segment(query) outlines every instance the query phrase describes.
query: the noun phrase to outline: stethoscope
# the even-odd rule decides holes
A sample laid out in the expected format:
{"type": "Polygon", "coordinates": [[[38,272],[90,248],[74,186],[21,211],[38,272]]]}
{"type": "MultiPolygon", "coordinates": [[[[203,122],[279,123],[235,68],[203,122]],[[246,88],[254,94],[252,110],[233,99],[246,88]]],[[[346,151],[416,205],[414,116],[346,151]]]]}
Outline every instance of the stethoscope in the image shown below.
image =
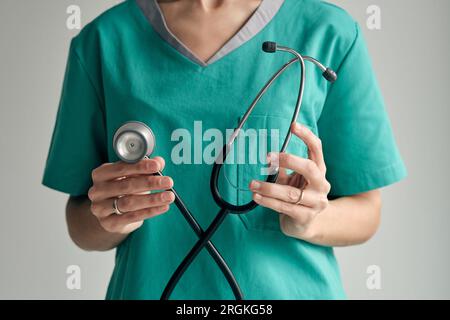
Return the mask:
{"type": "MultiPolygon", "coordinates": [[[[218,184],[220,172],[230,151],[242,128],[260,100],[279,76],[296,62],[300,62],[301,79],[298,96],[291,123],[297,122],[303,97],[305,82],[305,61],[310,61],[320,69],[324,78],[333,84],[337,79],[337,74],[331,69],[326,67],[317,60],[308,56],[303,56],[293,49],[278,45],[274,42],[264,42],[262,49],[268,53],[274,53],[280,51],[291,53],[295,57],[280,68],[263,87],[247,110],[228,142],[224,145],[213,166],[210,182],[210,186],[213,197],[220,209],[213,221],[206,230],[203,230],[174,188],[169,190],[175,194],[175,204],[199,238],[197,242],[174,272],[162,293],[161,300],[168,300],[181,277],[203,248],[206,248],[224,275],[232,290],[236,300],[243,300],[243,294],[231,270],[215,246],[210,240],[229,213],[236,214],[245,214],[258,206],[253,200],[243,205],[235,205],[225,200],[221,195],[218,184]]],[[[115,134],[113,141],[114,151],[121,160],[127,163],[136,163],[148,157],[152,154],[156,144],[155,136],[151,129],[145,123],[133,121],[125,123],[115,134]]],[[[271,168],[272,170],[265,181],[274,183],[278,176],[278,168],[271,168]]],[[[289,144],[292,134],[289,129],[279,153],[285,152],[289,144]]],[[[163,176],[160,171],[156,175],[163,176]]]]}

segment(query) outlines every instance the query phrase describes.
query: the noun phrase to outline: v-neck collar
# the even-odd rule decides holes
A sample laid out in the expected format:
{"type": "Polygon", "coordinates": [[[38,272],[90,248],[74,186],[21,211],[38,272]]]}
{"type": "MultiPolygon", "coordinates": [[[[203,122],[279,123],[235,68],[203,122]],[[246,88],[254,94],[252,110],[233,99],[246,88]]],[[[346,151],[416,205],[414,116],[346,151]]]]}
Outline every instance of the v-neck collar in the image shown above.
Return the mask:
{"type": "Polygon", "coordinates": [[[249,19],[240,30],[217,51],[206,63],[200,59],[169,30],[167,23],[159,5],[156,0],[136,0],[136,2],[154,29],[160,36],[165,41],[180,53],[202,67],[208,66],[224,57],[247,42],[259,33],[275,16],[283,4],[285,0],[262,0],[260,5],[249,19]]]}

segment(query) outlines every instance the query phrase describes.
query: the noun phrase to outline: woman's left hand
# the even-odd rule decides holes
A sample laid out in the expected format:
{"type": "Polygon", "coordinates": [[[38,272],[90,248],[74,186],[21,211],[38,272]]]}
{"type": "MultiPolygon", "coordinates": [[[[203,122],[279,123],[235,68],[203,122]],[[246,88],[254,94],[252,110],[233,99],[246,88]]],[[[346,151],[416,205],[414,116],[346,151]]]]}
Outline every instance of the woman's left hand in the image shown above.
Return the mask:
{"type": "Polygon", "coordinates": [[[328,197],[331,187],[325,176],[326,172],[326,168],[322,150],[321,140],[307,128],[298,124],[293,124],[291,128],[292,133],[304,141],[308,148],[309,159],[305,159],[300,157],[285,153],[277,154],[270,154],[270,163],[276,163],[279,168],[279,176],[276,183],[270,183],[259,181],[252,181],[250,187],[253,193],[253,200],[260,205],[271,209],[280,213],[280,227],[284,234],[304,240],[312,240],[316,235],[312,223],[317,215],[323,211],[329,206],[328,197]],[[287,175],[286,169],[292,170],[293,174],[287,175]]]}

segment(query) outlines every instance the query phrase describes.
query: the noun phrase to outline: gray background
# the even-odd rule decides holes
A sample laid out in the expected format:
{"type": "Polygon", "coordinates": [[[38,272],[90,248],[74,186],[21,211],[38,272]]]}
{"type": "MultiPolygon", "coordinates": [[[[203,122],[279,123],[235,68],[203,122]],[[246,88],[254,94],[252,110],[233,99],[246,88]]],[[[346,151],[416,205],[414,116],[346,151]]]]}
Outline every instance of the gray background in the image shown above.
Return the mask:
{"type": "MultiPolygon", "coordinates": [[[[385,190],[382,226],[377,235],[365,245],[337,250],[348,295],[355,299],[379,299],[450,298],[450,271],[449,236],[450,208],[447,189],[450,158],[448,138],[449,132],[448,75],[450,74],[448,33],[450,29],[450,2],[446,0],[423,1],[419,0],[378,0],[374,3],[363,0],[334,1],[346,9],[365,27],[367,5],[376,4],[382,8],[382,29],[374,32],[364,28],[376,69],[387,103],[399,146],[409,170],[409,179],[385,190]],[[367,268],[370,264],[381,267],[382,290],[370,290],[366,288],[367,268]]],[[[58,0],[27,1],[23,0],[0,0],[0,122],[1,126],[0,189],[1,198],[0,233],[0,298],[51,299],[103,299],[113,264],[113,253],[86,253],[78,249],[71,243],[66,230],[64,211],[67,196],[42,187],[40,183],[56,114],[67,54],[69,41],[78,32],[66,29],[66,8],[72,4],[80,5],[84,24],[118,1],[58,0]],[[66,287],[66,268],[70,265],[80,265],[82,272],[82,290],[69,291],[66,287]]]]}

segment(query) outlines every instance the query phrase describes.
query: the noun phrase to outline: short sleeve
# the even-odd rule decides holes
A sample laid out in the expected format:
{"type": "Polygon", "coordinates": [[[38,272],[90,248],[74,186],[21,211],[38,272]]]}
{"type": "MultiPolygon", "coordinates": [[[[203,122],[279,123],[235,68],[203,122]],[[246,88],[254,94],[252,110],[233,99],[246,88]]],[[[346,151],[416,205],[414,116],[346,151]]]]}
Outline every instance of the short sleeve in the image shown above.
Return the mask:
{"type": "Polygon", "coordinates": [[[75,196],[86,195],[92,183],[91,176],[91,171],[107,160],[105,120],[99,92],[96,87],[75,50],[72,42],[68,60],[60,102],[44,172],[42,184],[50,188],[75,196]]]}
{"type": "Polygon", "coordinates": [[[355,39],[337,71],[339,78],[330,88],[318,125],[319,135],[322,141],[325,160],[327,167],[327,178],[332,186],[330,196],[343,196],[357,194],[380,188],[394,183],[406,177],[407,173],[395,141],[381,92],[376,79],[366,44],[359,26],[356,23],[356,34],[355,39]]]}

